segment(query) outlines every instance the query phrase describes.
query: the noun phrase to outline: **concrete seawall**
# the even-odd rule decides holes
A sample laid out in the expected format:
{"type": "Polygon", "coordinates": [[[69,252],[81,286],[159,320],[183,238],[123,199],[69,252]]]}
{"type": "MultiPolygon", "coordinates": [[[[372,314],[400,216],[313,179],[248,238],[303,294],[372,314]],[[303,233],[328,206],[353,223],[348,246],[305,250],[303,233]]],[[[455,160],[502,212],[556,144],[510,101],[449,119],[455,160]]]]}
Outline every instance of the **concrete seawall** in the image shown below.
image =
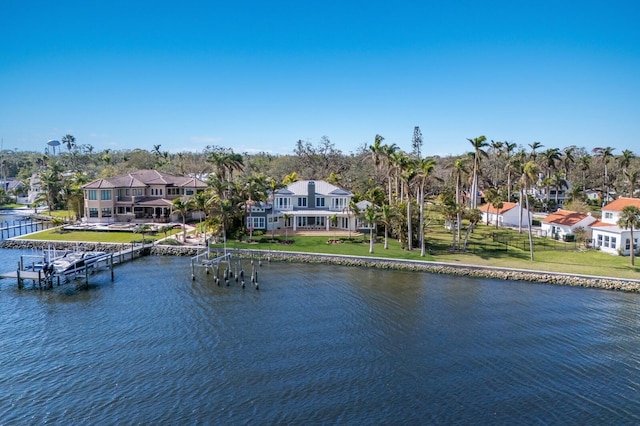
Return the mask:
{"type": "MultiPolygon", "coordinates": [[[[453,264],[438,262],[368,257],[292,252],[237,249],[226,249],[230,253],[243,258],[257,258],[274,261],[325,264],[415,271],[463,276],[508,280],[527,281],[537,283],[574,286],[631,292],[640,292],[640,280],[623,279],[612,277],[604,277],[547,272],[521,269],[512,269],[464,264],[453,264]]],[[[116,243],[96,243],[60,242],[25,240],[7,240],[0,243],[0,248],[27,249],[72,249],[95,250],[109,252],[115,252],[129,245],[116,243]]],[[[150,255],[171,256],[193,256],[203,251],[205,247],[185,246],[153,245],[150,249],[150,255]]]]}

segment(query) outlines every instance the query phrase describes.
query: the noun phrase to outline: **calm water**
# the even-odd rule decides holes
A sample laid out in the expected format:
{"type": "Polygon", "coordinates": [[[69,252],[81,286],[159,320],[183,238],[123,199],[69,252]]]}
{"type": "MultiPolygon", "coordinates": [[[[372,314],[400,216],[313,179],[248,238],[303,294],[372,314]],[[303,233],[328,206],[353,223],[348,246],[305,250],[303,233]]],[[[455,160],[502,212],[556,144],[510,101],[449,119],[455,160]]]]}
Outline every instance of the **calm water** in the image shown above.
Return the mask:
{"type": "MultiPolygon", "coordinates": [[[[260,289],[218,286],[202,270],[192,282],[188,258],[147,257],[117,267],[113,283],[107,272],[92,276],[89,290],[79,289],[74,282],[43,292],[30,287],[18,291],[14,281],[0,280],[0,424],[520,424],[640,424],[640,296],[616,292],[367,269],[279,263],[265,264],[259,270],[260,289]]],[[[0,271],[14,268],[21,251],[0,249],[0,271]]]]}

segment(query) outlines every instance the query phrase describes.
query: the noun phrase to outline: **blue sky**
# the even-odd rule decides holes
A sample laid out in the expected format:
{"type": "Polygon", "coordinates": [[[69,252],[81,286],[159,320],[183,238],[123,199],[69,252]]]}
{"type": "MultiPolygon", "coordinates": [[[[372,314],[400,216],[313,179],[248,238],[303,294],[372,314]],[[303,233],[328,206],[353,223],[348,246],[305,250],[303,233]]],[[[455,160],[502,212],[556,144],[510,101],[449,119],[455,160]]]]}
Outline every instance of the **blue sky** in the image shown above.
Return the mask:
{"type": "Polygon", "coordinates": [[[180,1],[56,1],[0,0],[0,133],[5,149],[44,150],[47,141],[72,133],[80,144],[92,144],[97,152],[104,149],[152,149],[155,144],[171,152],[202,150],[207,145],[230,147],[239,152],[291,153],[298,138],[315,144],[325,135],[345,154],[372,142],[376,133],[409,152],[414,126],[420,126],[424,139],[423,155],[463,154],[471,149],[467,139],[486,134],[488,139],[510,141],[524,146],[537,140],[547,147],[583,146],[590,149],[600,145],[640,151],[640,1],[445,1],[439,3],[420,1],[180,1]]]}

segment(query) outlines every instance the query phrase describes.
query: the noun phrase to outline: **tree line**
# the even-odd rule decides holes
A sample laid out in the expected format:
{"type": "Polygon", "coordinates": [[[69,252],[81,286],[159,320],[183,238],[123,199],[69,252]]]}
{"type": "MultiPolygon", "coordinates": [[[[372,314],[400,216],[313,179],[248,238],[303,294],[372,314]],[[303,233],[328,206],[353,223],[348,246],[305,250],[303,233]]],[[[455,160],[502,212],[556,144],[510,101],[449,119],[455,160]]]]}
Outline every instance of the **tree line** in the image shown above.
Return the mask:
{"type": "Polygon", "coordinates": [[[368,200],[376,207],[367,212],[353,212],[365,217],[365,221],[383,226],[387,234],[401,241],[405,249],[425,248],[425,233],[436,213],[452,223],[468,222],[467,235],[462,237],[459,225],[452,235],[452,248],[464,249],[470,233],[481,217],[477,207],[481,199],[499,209],[504,202],[522,200],[534,211],[554,211],[559,203],[558,195],[562,190],[568,193],[568,206],[579,211],[596,208],[611,195],[634,196],[640,170],[640,161],[631,150],[600,147],[591,150],[573,145],[561,148],[546,147],[540,141],[518,146],[515,142],[489,140],[484,136],[468,138],[468,152],[444,157],[423,155],[424,143],[420,128],[415,126],[410,150],[406,150],[378,135],[368,144],[363,144],[353,152],[344,153],[326,136],[316,143],[299,140],[290,155],[275,155],[268,153],[237,153],[231,148],[211,145],[199,152],[186,151],[175,153],[163,152],[161,145],[153,145],[151,149],[103,150],[98,152],[90,145],[79,144],[71,134],[62,137],[62,148],[57,154],[6,150],[1,153],[0,164],[6,176],[15,176],[27,184],[34,174],[39,176],[45,193],[39,201],[53,209],[67,207],[82,215],[82,186],[94,179],[110,177],[141,169],[154,169],[172,174],[198,177],[208,183],[208,189],[201,199],[184,208],[201,208],[214,230],[236,234],[248,231],[245,217],[251,203],[267,202],[274,190],[296,180],[324,180],[353,192],[355,201],[368,200]],[[589,191],[596,196],[594,201],[587,197],[589,191]]]}

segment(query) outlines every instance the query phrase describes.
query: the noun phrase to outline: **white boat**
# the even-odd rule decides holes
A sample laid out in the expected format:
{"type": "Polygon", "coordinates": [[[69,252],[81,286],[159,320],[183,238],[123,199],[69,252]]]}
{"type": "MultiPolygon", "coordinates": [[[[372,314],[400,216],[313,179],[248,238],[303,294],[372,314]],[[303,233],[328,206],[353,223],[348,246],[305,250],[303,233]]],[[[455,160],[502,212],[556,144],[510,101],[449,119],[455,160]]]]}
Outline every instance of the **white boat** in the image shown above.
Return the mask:
{"type": "Polygon", "coordinates": [[[106,254],[105,252],[90,251],[92,252],[79,251],[66,253],[64,256],[56,258],[52,263],[54,271],[58,274],[64,274],[79,269],[93,265],[96,262],[104,258],[106,254]]]}

